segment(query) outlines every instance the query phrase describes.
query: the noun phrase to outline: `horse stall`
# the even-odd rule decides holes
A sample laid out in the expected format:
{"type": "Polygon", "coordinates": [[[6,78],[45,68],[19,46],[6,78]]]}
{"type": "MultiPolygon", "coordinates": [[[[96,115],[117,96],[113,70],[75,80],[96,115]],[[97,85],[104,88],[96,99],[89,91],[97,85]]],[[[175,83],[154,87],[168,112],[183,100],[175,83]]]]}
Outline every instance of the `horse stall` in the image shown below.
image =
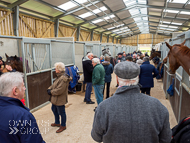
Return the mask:
{"type": "MultiPolygon", "coordinates": [[[[183,118],[189,115],[190,113],[190,107],[189,103],[190,97],[190,85],[189,76],[182,66],[181,66],[177,69],[175,74],[170,74],[169,71],[169,61],[168,59],[167,63],[164,68],[163,88],[167,98],[168,98],[170,102],[173,109],[173,111],[178,122],[183,118]],[[167,95],[167,90],[172,83],[172,80],[174,79],[174,95],[172,96],[171,97],[168,93],[167,95]]],[[[185,40],[186,40],[185,44],[189,49],[190,45],[190,31],[187,31],[177,36],[176,38],[170,39],[169,44],[172,45],[176,44],[180,44],[185,40]]],[[[162,54],[163,58],[167,55],[170,50],[169,49],[166,45],[167,44],[163,43],[161,48],[162,50],[162,54]]],[[[189,62],[188,60],[187,62],[189,62]]]]}
{"type": "Polygon", "coordinates": [[[32,38],[18,37],[4,36],[0,36],[2,38],[6,38],[7,44],[5,45],[9,45],[9,48],[5,49],[1,53],[5,53],[12,55],[17,55],[22,58],[23,64],[24,77],[24,81],[26,89],[25,95],[26,99],[26,105],[31,111],[32,112],[44,106],[49,103],[49,96],[47,93],[47,89],[53,82],[55,75],[55,70],[53,69],[52,68],[56,62],[62,62],[67,66],[73,65],[75,64],[74,47],[74,39],[72,38],[64,38],[56,40],[55,38],[53,39],[32,38]]]}
{"type": "Polygon", "coordinates": [[[109,56],[110,53],[112,57],[114,57],[115,51],[115,46],[114,48],[113,43],[101,43],[100,47],[101,45],[101,50],[104,50],[105,48],[106,52],[102,52],[101,55],[108,56],[109,56]],[[108,51],[108,49],[109,49],[109,50],[108,51]]]}

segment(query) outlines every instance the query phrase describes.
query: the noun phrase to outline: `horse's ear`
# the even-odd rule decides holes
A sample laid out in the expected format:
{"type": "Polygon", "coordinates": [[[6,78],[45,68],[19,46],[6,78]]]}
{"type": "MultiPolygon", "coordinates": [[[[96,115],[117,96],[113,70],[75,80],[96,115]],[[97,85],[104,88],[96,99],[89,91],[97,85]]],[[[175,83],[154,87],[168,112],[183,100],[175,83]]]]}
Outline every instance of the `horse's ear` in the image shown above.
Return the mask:
{"type": "Polygon", "coordinates": [[[184,45],[186,41],[185,39],[184,42],[180,44],[183,45],[184,45]]]}
{"type": "Polygon", "coordinates": [[[171,51],[172,47],[173,46],[170,46],[167,42],[165,42],[167,46],[171,51]]]}
{"type": "Polygon", "coordinates": [[[5,53],[6,58],[10,57],[5,53]]]}

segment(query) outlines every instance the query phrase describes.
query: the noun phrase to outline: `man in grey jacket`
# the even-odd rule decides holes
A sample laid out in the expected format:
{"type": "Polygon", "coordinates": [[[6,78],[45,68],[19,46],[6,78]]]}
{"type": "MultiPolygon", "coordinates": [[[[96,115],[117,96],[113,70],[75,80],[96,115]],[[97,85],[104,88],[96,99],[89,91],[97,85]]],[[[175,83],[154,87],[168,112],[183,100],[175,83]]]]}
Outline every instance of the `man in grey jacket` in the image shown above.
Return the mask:
{"type": "Polygon", "coordinates": [[[171,137],[171,131],[169,121],[169,115],[168,111],[165,106],[160,103],[160,101],[153,97],[148,96],[144,94],[140,93],[140,88],[138,84],[138,80],[139,80],[138,76],[140,72],[140,67],[136,64],[132,62],[125,61],[117,64],[114,68],[114,72],[118,77],[119,82],[119,86],[114,95],[100,103],[95,112],[94,120],[93,124],[93,128],[91,132],[91,135],[94,140],[98,142],[111,143],[170,143],[171,137]]]}

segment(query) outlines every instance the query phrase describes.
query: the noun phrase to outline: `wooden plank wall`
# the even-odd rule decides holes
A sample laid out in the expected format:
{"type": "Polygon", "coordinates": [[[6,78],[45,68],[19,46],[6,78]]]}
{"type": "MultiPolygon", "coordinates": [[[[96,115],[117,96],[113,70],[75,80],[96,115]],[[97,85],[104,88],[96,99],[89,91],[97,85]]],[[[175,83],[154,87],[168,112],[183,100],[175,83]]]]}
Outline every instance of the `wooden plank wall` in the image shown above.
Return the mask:
{"type": "Polygon", "coordinates": [[[94,33],[93,36],[93,41],[100,41],[100,34],[94,33]]]}
{"type": "Polygon", "coordinates": [[[13,12],[2,9],[0,9],[0,35],[3,35],[14,36],[13,25],[13,20],[12,13],[13,12]]]}
{"type": "MultiPolygon", "coordinates": [[[[19,14],[19,36],[31,37],[40,38],[45,38],[54,37],[54,22],[49,21],[37,18],[22,14],[19,14]]],[[[13,16],[11,11],[3,9],[0,9],[0,35],[14,36],[13,21],[13,16]]],[[[59,32],[58,37],[74,37],[75,42],[76,40],[76,31],[77,29],[73,27],[68,26],[61,24],[59,24],[59,32]]],[[[138,38],[138,43],[141,44],[151,44],[152,42],[152,34],[140,34],[138,38]]],[[[137,46],[137,35],[134,35],[134,36],[122,39],[122,44],[137,46]]],[[[79,41],[90,41],[90,31],[82,30],[81,28],[80,33],[79,41]]],[[[172,37],[161,35],[157,35],[153,34],[153,45],[154,45],[161,42],[165,39],[168,39],[172,37]]],[[[100,34],[94,32],[92,41],[100,41],[100,34]]],[[[103,34],[102,39],[102,43],[107,43],[107,36],[103,34]]],[[[112,43],[113,36],[112,38],[110,35],[109,42],[110,43],[112,43]]],[[[116,44],[116,39],[114,39],[114,44],[116,44]]],[[[120,40],[118,40],[118,43],[120,43],[120,40]]]]}
{"type": "Polygon", "coordinates": [[[59,28],[58,37],[74,37],[75,42],[76,40],[76,28],[70,27],[65,25],[59,24],[59,28]]]}
{"type": "Polygon", "coordinates": [[[102,39],[102,43],[107,43],[107,36],[104,36],[103,34],[102,39]]]}
{"type": "Polygon", "coordinates": [[[49,21],[40,19],[33,17],[21,14],[19,14],[19,36],[31,37],[38,38],[45,38],[54,37],[54,23],[49,21]]]}
{"type": "Polygon", "coordinates": [[[84,30],[80,30],[80,39],[79,37],[80,40],[78,41],[90,41],[90,38],[91,32],[86,31],[84,30]]]}
{"type": "MultiPolygon", "coordinates": [[[[121,44],[123,44],[135,46],[137,45],[137,35],[132,36],[127,38],[122,39],[121,44]]],[[[121,43],[119,41],[118,39],[118,43],[121,43]]]]}
{"type": "MultiPolygon", "coordinates": [[[[140,34],[138,38],[138,44],[152,44],[152,34],[140,34]]],[[[122,39],[122,44],[131,45],[136,46],[137,44],[137,35],[134,36],[122,39]]],[[[163,39],[168,39],[172,37],[161,35],[159,35],[153,34],[153,45],[157,44],[163,41],[165,40],[163,39]]]]}

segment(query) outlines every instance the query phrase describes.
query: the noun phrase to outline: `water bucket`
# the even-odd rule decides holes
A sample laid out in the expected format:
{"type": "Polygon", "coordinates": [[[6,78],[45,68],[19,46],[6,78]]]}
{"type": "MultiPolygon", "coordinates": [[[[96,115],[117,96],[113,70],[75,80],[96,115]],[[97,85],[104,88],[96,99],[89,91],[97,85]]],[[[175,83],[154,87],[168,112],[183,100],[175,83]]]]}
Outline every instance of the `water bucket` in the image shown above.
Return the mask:
{"type": "Polygon", "coordinates": [[[76,86],[76,91],[81,91],[82,83],[78,83],[76,86]]]}

